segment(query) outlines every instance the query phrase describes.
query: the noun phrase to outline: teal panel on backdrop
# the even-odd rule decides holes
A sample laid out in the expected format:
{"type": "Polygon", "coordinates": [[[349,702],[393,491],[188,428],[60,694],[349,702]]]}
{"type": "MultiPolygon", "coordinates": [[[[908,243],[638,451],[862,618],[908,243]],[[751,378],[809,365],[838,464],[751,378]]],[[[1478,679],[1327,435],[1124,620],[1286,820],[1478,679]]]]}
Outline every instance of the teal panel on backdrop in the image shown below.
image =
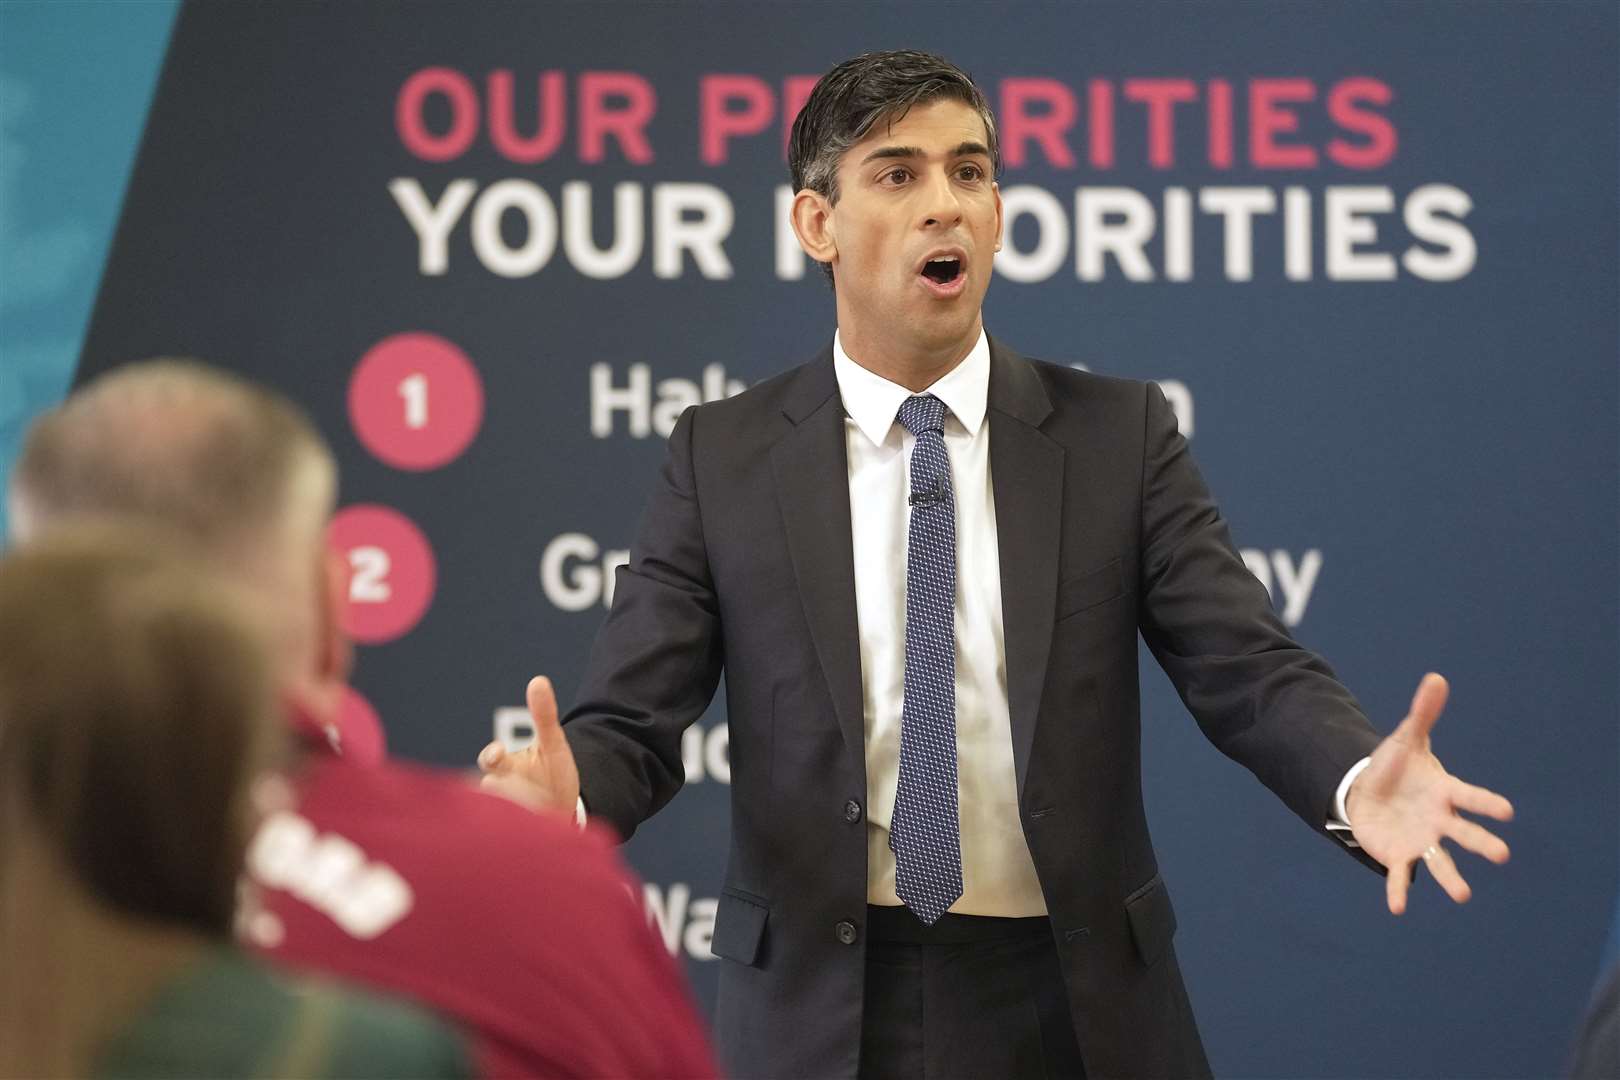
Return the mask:
{"type": "MultiPolygon", "coordinates": [[[[29,419],[61,398],[71,378],[178,3],[174,0],[148,0],[69,3],[12,0],[0,5],[0,477],[8,477],[29,419]]],[[[5,509],[0,505],[0,536],[5,532],[5,509]]]]}

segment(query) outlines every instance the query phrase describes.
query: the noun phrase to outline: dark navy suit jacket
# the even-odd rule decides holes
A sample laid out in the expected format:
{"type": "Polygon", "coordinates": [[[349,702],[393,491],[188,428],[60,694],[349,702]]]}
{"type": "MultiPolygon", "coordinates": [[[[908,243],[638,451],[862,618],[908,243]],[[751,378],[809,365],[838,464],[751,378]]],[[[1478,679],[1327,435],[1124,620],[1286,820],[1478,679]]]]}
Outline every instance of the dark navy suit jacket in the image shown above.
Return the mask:
{"type": "MultiPolygon", "coordinates": [[[[1171,943],[1176,919],[1153,853],[1141,793],[1137,635],[1143,637],[1212,743],[1252,771],[1313,829],[1324,830],[1338,781],[1378,740],[1359,708],[1322,660],[1291,640],[1236,550],[1158,387],[1024,359],[992,339],[988,423],[1003,602],[1007,687],[1022,824],[1048,907],[1080,1044],[1090,1076],[1199,1076],[1209,1071],[1171,943]]],[[[683,780],[680,733],[705,710],[723,673],[727,681],[733,807],[728,866],[712,947],[723,961],[716,1031],[722,1054],[738,1076],[855,1076],[858,1066],[864,973],[863,926],[867,891],[864,732],[843,411],[829,348],[812,361],[730,399],[688,409],[670,437],[668,457],[566,725],[590,813],[628,835],[677,791],[683,780]]]]}

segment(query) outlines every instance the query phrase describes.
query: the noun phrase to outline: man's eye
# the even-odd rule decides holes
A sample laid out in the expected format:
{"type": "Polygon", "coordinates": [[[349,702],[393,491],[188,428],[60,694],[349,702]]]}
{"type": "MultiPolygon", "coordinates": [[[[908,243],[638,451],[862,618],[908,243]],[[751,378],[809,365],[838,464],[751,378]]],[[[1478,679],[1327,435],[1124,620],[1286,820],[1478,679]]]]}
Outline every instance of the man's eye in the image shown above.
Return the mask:
{"type": "Polygon", "coordinates": [[[969,164],[961,167],[959,171],[959,177],[966,181],[976,181],[982,179],[984,174],[982,169],[978,166],[973,164],[969,164]]]}
{"type": "Polygon", "coordinates": [[[892,169],[885,173],[880,178],[880,182],[892,185],[902,183],[909,178],[909,174],[907,170],[899,168],[892,169]]]}

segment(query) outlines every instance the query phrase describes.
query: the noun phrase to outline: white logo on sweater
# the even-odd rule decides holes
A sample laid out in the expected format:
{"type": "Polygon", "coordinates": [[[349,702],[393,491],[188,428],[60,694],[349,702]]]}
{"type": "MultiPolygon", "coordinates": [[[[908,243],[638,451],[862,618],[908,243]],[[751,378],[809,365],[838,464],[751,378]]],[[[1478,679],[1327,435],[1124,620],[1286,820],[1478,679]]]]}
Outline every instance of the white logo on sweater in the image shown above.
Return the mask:
{"type": "Polygon", "coordinates": [[[322,833],[306,818],[289,811],[279,811],[266,818],[248,852],[247,865],[252,876],[265,887],[285,890],[333,919],[347,934],[362,940],[372,939],[400,921],[411,909],[415,897],[408,883],[388,864],[369,860],[360,847],[333,832],[322,833]]]}

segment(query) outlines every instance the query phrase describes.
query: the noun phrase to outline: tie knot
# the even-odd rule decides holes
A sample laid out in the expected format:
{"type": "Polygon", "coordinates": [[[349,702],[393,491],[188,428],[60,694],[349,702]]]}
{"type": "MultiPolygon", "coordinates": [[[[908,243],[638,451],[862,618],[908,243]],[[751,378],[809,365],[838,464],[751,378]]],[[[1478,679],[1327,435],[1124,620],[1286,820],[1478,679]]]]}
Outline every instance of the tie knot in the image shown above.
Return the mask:
{"type": "Polygon", "coordinates": [[[919,436],[927,432],[942,432],[945,404],[932,394],[911,396],[903,402],[897,413],[897,420],[914,436],[919,436]]]}

